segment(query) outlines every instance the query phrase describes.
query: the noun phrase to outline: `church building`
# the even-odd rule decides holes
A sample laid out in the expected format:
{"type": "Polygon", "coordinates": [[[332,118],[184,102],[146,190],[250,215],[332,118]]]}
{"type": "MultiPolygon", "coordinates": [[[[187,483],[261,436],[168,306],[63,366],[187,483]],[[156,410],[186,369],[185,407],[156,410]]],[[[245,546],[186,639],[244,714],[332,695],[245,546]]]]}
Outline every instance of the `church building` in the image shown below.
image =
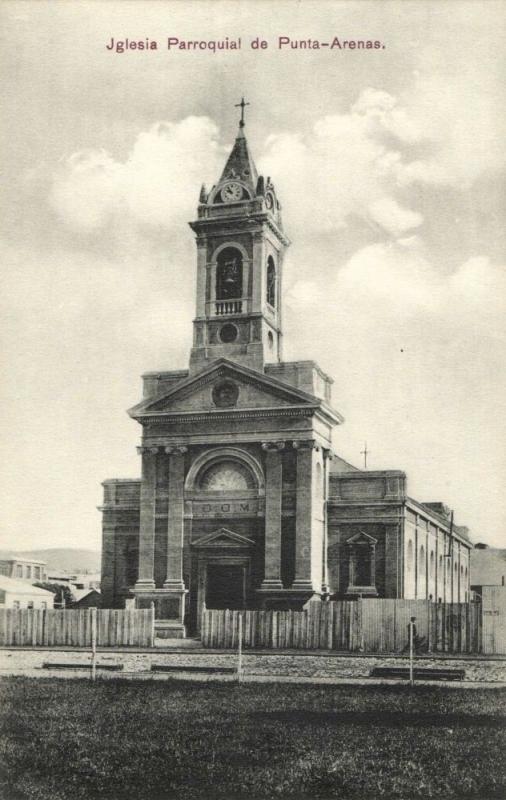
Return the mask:
{"type": "Polygon", "coordinates": [[[466,601],[469,590],[469,541],[466,528],[457,528],[443,503],[417,503],[407,495],[406,475],[399,470],[373,471],[356,469],[333,451],[344,417],[333,407],[332,380],[314,361],[283,361],[283,268],[289,241],[283,227],[280,201],[271,178],[258,175],[244,132],[244,101],[238,134],[222,174],[210,193],[201,188],[196,220],[189,224],[195,235],[197,280],[193,343],[187,369],[148,373],[143,376],[143,400],[128,412],[142,427],[141,480],[104,480],[102,578],[102,606],[120,608],[131,598],[140,609],[155,604],[157,636],[171,637],[198,634],[202,608],[233,608],[300,609],[310,600],[366,597],[431,598],[435,601],[466,601]]]}

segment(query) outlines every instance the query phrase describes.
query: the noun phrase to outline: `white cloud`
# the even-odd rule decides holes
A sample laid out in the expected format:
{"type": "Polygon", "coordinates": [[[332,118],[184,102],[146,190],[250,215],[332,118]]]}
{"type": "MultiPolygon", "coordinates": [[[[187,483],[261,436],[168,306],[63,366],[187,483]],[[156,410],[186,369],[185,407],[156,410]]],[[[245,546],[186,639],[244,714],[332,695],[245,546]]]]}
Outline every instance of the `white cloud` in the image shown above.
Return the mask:
{"type": "MultiPolygon", "coordinates": [[[[384,143],[384,134],[395,130],[398,136],[410,141],[418,135],[411,129],[405,113],[390,94],[369,89],[363,92],[349,113],[324,117],[315,123],[312,135],[306,138],[297,133],[282,133],[268,137],[265,156],[258,161],[264,173],[279,176],[281,197],[290,195],[296,224],[303,221],[305,231],[334,231],[345,225],[350,214],[362,217],[394,236],[421,223],[421,215],[403,205],[395,196],[402,155],[384,143]]],[[[197,191],[204,175],[211,181],[219,177],[227,151],[218,144],[218,128],[206,117],[189,117],[177,123],[160,122],[139,134],[127,158],[121,163],[103,151],[84,151],[76,153],[60,164],[54,179],[51,196],[51,203],[66,224],[79,231],[91,232],[106,228],[116,220],[125,225],[160,226],[165,229],[182,224],[194,214],[197,191]]]]}
{"type": "Polygon", "coordinates": [[[397,99],[385,91],[380,91],[373,88],[367,88],[360,95],[357,101],[352,107],[351,112],[363,116],[369,121],[369,128],[372,135],[387,131],[400,141],[412,144],[424,139],[424,135],[421,128],[405,108],[399,106],[397,99]]]}
{"type": "MultiPolygon", "coordinates": [[[[490,109],[485,100],[473,100],[478,119],[469,111],[470,92],[457,81],[459,90],[464,93],[462,106],[447,102],[449,89],[442,87],[436,78],[417,75],[410,92],[398,98],[387,92],[370,87],[363,90],[348,111],[319,118],[308,135],[285,130],[268,137],[258,164],[263,174],[275,176],[281,198],[290,198],[288,225],[302,237],[339,231],[354,219],[371,226],[379,235],[394,239],[423,223],[417,186],[427,184],[463,188],[500,160],[490,109]]],[[[64,221],[76,230],[94,232],[113,224],[167,229],[180,226],[194,215],[198,188],[204,176],[210,182],[218,180],[227,152],[218,142],[218,128],[209,118],[190,116],[178,122],[158,122],[138,135],[127,158],[119,162],[103,151],[78,152],[61,164],[54,179],[51,202],[64,221]]]]}
{"type": "Polygon", "coordinates": [[[332,310],[337,308],[351,319],[382,320],[394,325],[416,315],[425,317],[427,324],[439,324],[449,328],[462,327],[470,337],[489,334],[494,337],[504,334],[503,316],[506,312],[506,268],[492,263],[487,256],[471,257],[452,273],[446,275],[425,256],[422,240],[417,237],[409,237],[395,242],[373,244],[357,250],[337,273],[333,283],[324,288],[321,282],[305,280],[295,282],[287,296],[287,302],[295,313],[311,307],[318,307],[323,321],[332,315],[332,310]]]}
{"type": "Polygon", "coordinates": [[[370,204],[369,209],[370,218],[377,223],[384,230],[396,236],[405,232],[422,224],[423,218],[420,214],[403,207],[394,199],[390,197],[382,197],[370,204]]]}
{"type": "Polygon", "coordinates": [[[167,228],[182,224],[194,214],[200,184],[205,176],[215,178],[222,164],[223,154],[217,142],[217,126],[206,117],[188,117],[177,123],[160,122],[139,134],[127,159],[120,163],[103,151],[84,151],[75,154],[62,163],[54,179],[51,197],[52,204],[64,221],[76,230],[91,231],[105,227],[115,218],[127,225],[131,223],[167,228]]]}
{"type": "MultiPolygon", "coordinates": [[[[291,207],[291,223],[307,232],[328,232],[337,230],[346,225],[350,214],[370,219],[370,209],[374,203],[389,203],[392,208],[397,202],[393,194],[397,189],[396,176],[401,154],[383,143],[381,135],[385,101],[390,96],[385,93],[364,92],[349,113],[324,117],[316,122],[311,134],[304,138],[298,134],[283,133],[270,136],[266,142],[266,155],[260,161],[261,170],[276,177],[281,195],[299,198],[291,207]]],[[[373,221],[383,227],[386,215],[374,214],[373,221]]],[[[391,233],[391,220],[386,221],[386,232],[391,233]]]]}

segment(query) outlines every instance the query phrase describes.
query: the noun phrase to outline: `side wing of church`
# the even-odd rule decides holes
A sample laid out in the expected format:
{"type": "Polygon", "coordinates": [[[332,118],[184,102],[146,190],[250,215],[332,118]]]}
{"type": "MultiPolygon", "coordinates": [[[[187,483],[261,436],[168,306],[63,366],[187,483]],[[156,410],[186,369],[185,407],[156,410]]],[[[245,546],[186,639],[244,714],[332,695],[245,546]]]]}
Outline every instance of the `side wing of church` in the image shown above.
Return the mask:
{"type": "Polygon", "coordinates": [[[199,631],[202,608],[301,608],[310,600],[332,597],[430,597],[444,601],[465,601],[469,591],[469,542],[465,529],[455,527],[442,503],[420,504],[406,496],[406,475],[399,471],[360,471],[333,454],[333,432],[344,420],[332,406],[332,380],[312,361],[286,362],[282,360],[282,288],[284,255],[289,241],[283,230],[280,203],[271,179],[258,176],[244,133],[244,120],[220,179],[209,193],[202,186],[197,219],[190,225],[196,236],[197,258],[196,315],[193,324],[193,342],[188,369],[145,374],[143,400],[128,413],[142,425],[142,479],[104,481],[102,579],[103,606],[120,608],[132,597],[139,608],[155,604],[157,635],[171,637],[199,631]]]}

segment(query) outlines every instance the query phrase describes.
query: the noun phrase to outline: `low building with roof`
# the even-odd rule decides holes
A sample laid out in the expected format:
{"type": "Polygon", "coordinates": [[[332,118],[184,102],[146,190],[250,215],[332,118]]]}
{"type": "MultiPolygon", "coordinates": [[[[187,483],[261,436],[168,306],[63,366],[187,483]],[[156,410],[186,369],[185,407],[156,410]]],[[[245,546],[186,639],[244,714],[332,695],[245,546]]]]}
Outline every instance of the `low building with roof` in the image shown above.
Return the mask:
{"type": "Polygon", "coordinates": [[[10,577],[17,580],[36,581],[43,581],[47,580],[47,565],[45,561],[41,560],[28,559],[22,556],[13,555],[12,557],[6,558],[0,560],[0,575],[10,577]]]}
{"type": "Polygon", "coordinates": [[[73,599],[72,608],[100,608],[102,604],[102,600],[101,593],[94,588],[86,588],[82,589],[72,589],[73,599]]]}
{"type": "Polygon", "coordinates": [[[47,590],[31,585],[28,581],[15,579],[4,575],[0,575],[0,608],[37,609],[53,609],[54,594],[47,590]]]}

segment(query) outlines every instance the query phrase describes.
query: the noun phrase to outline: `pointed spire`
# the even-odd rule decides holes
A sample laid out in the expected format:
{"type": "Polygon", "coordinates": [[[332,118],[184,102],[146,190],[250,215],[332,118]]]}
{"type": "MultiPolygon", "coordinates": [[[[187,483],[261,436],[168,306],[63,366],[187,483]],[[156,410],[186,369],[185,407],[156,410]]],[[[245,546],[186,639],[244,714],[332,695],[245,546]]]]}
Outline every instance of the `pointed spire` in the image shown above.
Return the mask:
{"type": "Polygon", "coordinates": [[[237,179],[250,184],[255,189],[258,177],[256,168],[245,137],[241,127],[220,179],[220,183],[229,180],[237,179]]]}
{"type": "Polygon", "coordinates": [[[258,175],[244,132],[245,123],[244,116],[244,110],[246,106],[251,105],[242,98],[240,103],[235,106],[241,108],[241,117],[239,121],[239,128],[234,145],[227,161],[220,179],[220,183],[229,180],[237,179],[250,184],[254,190],[258,179],[258,175]]]}

